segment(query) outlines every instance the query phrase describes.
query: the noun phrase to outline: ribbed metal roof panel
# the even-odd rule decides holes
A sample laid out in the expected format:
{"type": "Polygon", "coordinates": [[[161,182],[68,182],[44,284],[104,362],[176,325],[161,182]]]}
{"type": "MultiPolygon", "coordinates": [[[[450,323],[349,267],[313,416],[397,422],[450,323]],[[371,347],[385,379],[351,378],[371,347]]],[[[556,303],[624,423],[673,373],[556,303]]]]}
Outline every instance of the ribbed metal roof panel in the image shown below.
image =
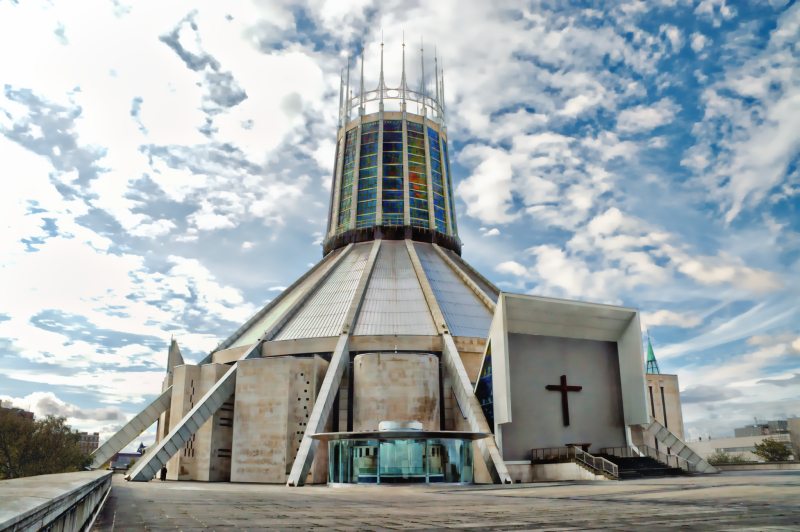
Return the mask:
{"type": "Polygon", "coordinates": [[[486,307],[471,289],[458,276],[433,249],[431,244],[415,242],[414,245],[420,261],[451,334],[456,336],[487,338],[491,323],[492,315],[486,307]]]}
{"type": "Polygon", "coordinates": [[[341,262],[331,274],[302,307],[273,339],[273,341],[338,336],[341,332],[345,318],[363,271],[366,265],[373,246],[372,242],[355,245],[353,250],[341,262]]]}
{"type": "Polygon", "coordinates": [[[462,258],[450,250],[443,248],[441,248],[443,252],[457,264],[460,268],[493,302],[497,303],[499,295],[498,291],[485,281],[470,268],[462,258]]]}
{"type": "Polygon", "coordinates": [[[354,335],[437,335],[437,331],[432,317],[411,261],[404,241],[383,241],[371,276],[354,330],[354,335]]]}
{"type": "Polygon", "coordinates": [[[329,270],[334,263],[335,259],[344,249],[339,249],[332,253],[324,259],[326,262],[315,272],[283,299],[280,303],[254,324],[246,331],[232,344],[227,349],[248,345],[255,343],[262,334],[273,325],[276,320],[302,295],[322,276],[329,270]]]}

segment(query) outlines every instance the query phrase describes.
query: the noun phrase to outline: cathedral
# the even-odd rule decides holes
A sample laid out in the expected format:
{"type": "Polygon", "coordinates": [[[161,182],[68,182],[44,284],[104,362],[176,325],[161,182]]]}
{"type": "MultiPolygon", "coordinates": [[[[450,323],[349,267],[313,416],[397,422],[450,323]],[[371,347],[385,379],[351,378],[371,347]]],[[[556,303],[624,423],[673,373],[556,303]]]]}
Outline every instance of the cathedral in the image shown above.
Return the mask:
{"type": "Polygon", "coordinates": [[[545,480],[622,479],[630,460],[650,460],[677,472],[714,472],[684,442],[676,377],[646,371],[639,311],[631,308],[503,292],[462,259],[449,160],[444,78],[435,59],[432,80],[426,82],[423,60],[420,90],[411,90],[405,74],[405,44],[400,87],[390,89],[384,81],[383,44],[377,89],[366,91],[362,50],[360,86],[352,95],[349,66],[340,83],[339,120],[323,258],[195,365],[185,363],[175,340],[170,346],[162,394],[94,453],[96,468],[153,424],[157,424],[157,440],[126,477],[133,482],[154,479],[262,483],[303,484],[510,483],[545,480]]]}

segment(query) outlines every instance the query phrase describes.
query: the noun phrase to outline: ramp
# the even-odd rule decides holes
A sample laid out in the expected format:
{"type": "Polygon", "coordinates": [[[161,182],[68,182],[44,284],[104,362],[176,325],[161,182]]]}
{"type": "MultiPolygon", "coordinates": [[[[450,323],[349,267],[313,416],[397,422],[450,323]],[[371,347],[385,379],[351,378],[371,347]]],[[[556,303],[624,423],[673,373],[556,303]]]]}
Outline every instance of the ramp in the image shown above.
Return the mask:
{"type": "Polygon", "coordinates": [[[648,424],[642,426],[646,432],[651,434],[679,457],[682,458],[693,465],[696,472],[701,473],[717,473],[718,471],[695,452],[657,420],[653,420],[648,424]]]}
{"type": "Polygon", "coordinates": [[[170,408],[172,393],[172,385],[149,405],[137,415],[133,418],[119,431],[92,453],[94,460],[91,467],[95,469],[99,468],[113,456],[119,452],[149,427],[156,422],[161,414],[170,408]]]}

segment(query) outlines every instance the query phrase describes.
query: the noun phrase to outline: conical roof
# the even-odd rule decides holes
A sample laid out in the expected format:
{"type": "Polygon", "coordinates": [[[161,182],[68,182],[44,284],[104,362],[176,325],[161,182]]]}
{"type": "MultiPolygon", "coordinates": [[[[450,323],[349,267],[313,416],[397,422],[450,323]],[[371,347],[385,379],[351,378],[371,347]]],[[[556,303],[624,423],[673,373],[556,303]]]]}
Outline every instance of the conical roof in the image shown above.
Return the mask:
{"type": "Polygon", "coordinates": [[[177,342],[175,339],[172,339],[170,345],[168,357],[167,372],[168,374],[172,374],[176,366],[180,366],[185,364],[184,360],[177,342]]]}
{"type": "MultiPolygon", "coordinates": [[[[445,320],[444,326],[454,336],[487,338],[494,310],[492,303],[497,301],[500,291],[453,252],[433,244],[408,240],[381,240],[366,284],[366,288],[351,332],[352,336],[437,336],[439,332],[424,292],[430,290],[445,320]]],[[[368,266],[375,242],[363,242],[332,251],[295,283],[253,317],[214,351],[218,351],[251,345],[282,319],[286,321],[269,340],[280,341],[332,337],[340,335],[363,273],[368,266]],[[293,307],[292,315],[286,319],[286,312],[293,307]]]]}
{"type": "Polygon", "coordinates": [[[660,372],[652,347],[650,340],[648,335],[648,347],[646,363],[646,374],[660,374],[660,372]]]}

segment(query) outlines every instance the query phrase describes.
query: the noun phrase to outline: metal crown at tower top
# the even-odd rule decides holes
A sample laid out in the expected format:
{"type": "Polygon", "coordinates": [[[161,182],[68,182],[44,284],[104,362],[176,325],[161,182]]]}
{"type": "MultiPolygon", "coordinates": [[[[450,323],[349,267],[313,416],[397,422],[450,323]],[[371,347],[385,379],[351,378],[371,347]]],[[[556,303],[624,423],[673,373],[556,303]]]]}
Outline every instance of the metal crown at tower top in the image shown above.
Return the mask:
{"type": "Polygon", "coordinates": [[[396,88],[387,86],[384,74],[384,44],[381,42],[381,54],[380,71],[377,87],[373,90],[366,91],[364,77],[364,47],[361,48],[361,73],[358,94],[352,95],[350,88],[350,70],[351,56],[347,60],[347,76],[345,81],[343,68],[340,83],[339,114],[339,127],[343,127],[353,119],[353,110],[357,110],[357,116],[363,116],[366,112],[365,104],[372,102],[379,102],[379,110],[384,111],[384,100],[397,100],[401,102],[400,109],[405,113],[408,102],[416,103],[420,108],[420,115],[427,116],[428,109],[432,110],[430,118],[445,128],[444,72],[439,70],[438,63],[438,57],[434,56],[434,95],[426,95],[426,81],[424,71],[424,47],[421,45],[421,91],[412,91],[407,82],[405,66],[405,43],[401,44],[403,48],[402,59],[402,72],[400,85],[396,88]]]}
{"type": "Polygon", "coordinates": [[[377,89],[368,91],[364,87],[364,47],[361,51],[361,72],[358,94],[353,95],[350,89],[350,56],[348,60],[346,78],[343,68],[340,79],[339,115],[336,150],[326,235],[323,242],[324,254],[351,243],[380,239],[395,240],[407,239],[435,243],[460,254],[461,243],[458,237],[452,181],[450,171],[445,114],[443,74],[439,69],[438,58],[434,57],[434,91],[426,91],[424,48],[421,44],[421,82],[419,91],[411,90],[407,80],[405,64],[405,42],[402,51],[402,74],[399,88],[386,86],[384,72],[384,46],[381,42],[381,65],[377,89]],[[396,109],[388,110],[384,104],[390,99],[399,103],[396,109]],[[416,103],[416,113],[408,111],[408,102],[416,103]]]}

